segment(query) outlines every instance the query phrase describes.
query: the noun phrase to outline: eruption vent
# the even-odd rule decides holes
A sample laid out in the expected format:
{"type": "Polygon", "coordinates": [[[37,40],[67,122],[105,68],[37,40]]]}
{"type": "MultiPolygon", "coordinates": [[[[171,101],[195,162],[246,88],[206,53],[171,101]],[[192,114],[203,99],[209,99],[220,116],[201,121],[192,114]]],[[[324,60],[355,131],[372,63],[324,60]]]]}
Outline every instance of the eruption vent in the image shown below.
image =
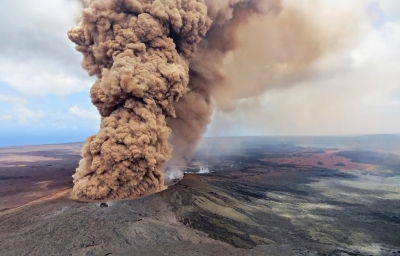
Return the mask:
{"type": "Polygon", "coordinates": [[[278,0],[85,0],[80,23],[68,32],[69,38],[77,45],[76,49],[84,55],[82,66],[91,74],[99,77],[91,89],[91,100],[102,116],[100,131],[87,139],[82,151],[82,158],[74,176],[74,193],[78,198],[92,200],[133,198],[163,190],[165,185],[183,176],[181,170],[186,164],[210,121],[213,106],[221,110],[232,111],[235,100],[257,96],[273,82],[277,85],[305,76],[301,74],[309,64],[320,57],[331,45],[323,38],[318,38],[313,34],[323,34],[311,19],[307,21],[309,14],[292,8],[284,9],[278,0]],[[236,78],[236,83],[229,80],[238,74],[252,74],[246,82],[236,78]],[[253,34],[242,42],[239,37],[244,34],[241,29],[253,34]],[[252,50],[241,59],[241,55],[229,56],[240,51],[252,50]],[[267,48],[258,45],[257,36],[261,36],[267,48]],[[229,64],[226,59],[235,59],[235,65],[229,64]],[[257,80],[258,76],[267,78],[257,80]],[[254,61],[257,67],[250,65],[254,61]]]}

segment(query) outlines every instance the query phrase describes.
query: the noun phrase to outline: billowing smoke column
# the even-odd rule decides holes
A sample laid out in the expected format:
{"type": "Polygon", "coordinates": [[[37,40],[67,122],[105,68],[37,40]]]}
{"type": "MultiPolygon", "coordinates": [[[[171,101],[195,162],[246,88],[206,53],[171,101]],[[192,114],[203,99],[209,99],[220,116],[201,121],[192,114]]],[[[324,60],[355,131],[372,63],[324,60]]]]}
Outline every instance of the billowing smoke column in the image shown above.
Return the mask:
{"type": "MultiPolygon", "coordinates": [[[[189,84],[190,91],[184,97],[174,104],[176,111],[177,117],[172,119],[168,119],[168,125],[172,130],[171,142],[174,148],[171,159],[168,164],[172,169],[176,166],[185,166],[186,162],[190,160],[191,154],[200,140],[202,135],[205,131],[210,119],[212,112],[212,101],[220,107],[225,107],[225,101],[230,99],[229,91],[235,89],[231,87],[227,78],[222,69],[224,57],[230,52],[238,48],[237,35],[237,29],[255,15],[266,15],[270,13],[273,15],[279,12],[281,8],[280,1],[272,0],[266,1],[258,0],[224,0],[220,1],[206,0],[206,4],[208,8],[208,15],[213,20],[213,24],[206,36],[200,43],[195,55],[191,60],[189,74],[190,75],[189,84]]],[[[243,87],[249,86],[243,83],[243,87]]]]}
{"type": "Polygon", "coordinates": [[[189,60],[202,36],[206,34],[211,22],[207,15],[207,9],[202,1],[190,0],[175,1],[123,0],[94,0],[83,10],[80,24],[69,31],[68,36],[77,46],[77,50],[84,54],[83,67],[92,75],[97,75],[98,79],[91,89],[92,102],[98,109],[102,117],[100,130],[98,134],[87,139],[82,151],[82,158],[74,176],[74,194],[80,199],[110,199],[136,197],[162,190],[164,186],[164,176],[160,169],[171,156],[171,148],[168,141],[170,131],[165,120],[176,116],[173,103],[179,100],[188,90],[189,74],[189,60]]]}
{"type": "MultiPolygon", "coordinates": [[[[91,98],[102,117],[99,133],[88,138],[82,150],[82,158],[74,176],[74,194],[79,198],[88,200],[133,198],[163,190],[168,181],[182,177],[182,171],[210,121],[213,107],[229,110],[233,100],[256,95],[264,90],[269,83],[257,86],[256,90],[246,89],[247,83],[235,87],[224,68],[224,61],[228,54],[241,47],[238,37],[238,30],[254,18],[261,16],[275,17],[282,12],[281,0],[94,0],[86,0],[79,25],[69,31],[68,36],[77,46],[77,50],[84,54],[83,66],[90,74],[99,77],[91,89],[91,98]]],[[[307,50],[296,53],[291,45],[287,47],[291,57],[287,60],[283,54],[278,56],[286,68],[304,66],[317,58],[322,51],[317,40],[308,40],[309,33],[302,33],[305,26],[301,19],[290,20],[300,15],[287,15],[275,26],[282,26],[296,40],[304,43],[298,48],[307,50]],[[300,24],[300,29],[293,34],[291,30],[300,24]],[[307,51],[309,42],[313,50],[307,51]]],[[[243,68],[246,74],[251,65],[243,68]]],[[[268,31],[256,31],[267,35],[268,31]]]]}

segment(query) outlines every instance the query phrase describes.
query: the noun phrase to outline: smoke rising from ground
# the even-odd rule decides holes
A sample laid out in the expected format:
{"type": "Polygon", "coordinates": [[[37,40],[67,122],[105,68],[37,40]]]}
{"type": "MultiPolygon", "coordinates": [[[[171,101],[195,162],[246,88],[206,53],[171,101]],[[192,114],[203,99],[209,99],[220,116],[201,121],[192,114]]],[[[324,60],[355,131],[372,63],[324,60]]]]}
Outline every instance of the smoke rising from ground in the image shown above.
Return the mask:
{"type": "Polygon", "coordinates": [[[337,46],[334,39],[341,34],[328,32],[300,8],[286,7],[278,0],[180,0],[92,0],[85,1],[80,24],[69,31],[68,36],[77,46],[77,50],[84,54],[83,66],[90,74],[99,77],[91,89],[92,101],[102,116],[100,132],[88,138],[82,151],[82,157],[74,177],[74,194],[80,199],[118,199],[136,197],[159,191],[164,188],[164,176],[169,179],[180,178],[184,167],[206,129],[215,108],[225,111],[232,111],[237,100],[256,96],[272,86],[289,85],[292,81],[306,77],[310,64],[337,46]]]}
{"type": "Polygon", "coordinates": [[[166,118],[176,116],[173,104],[187,92],[188,76],[188,60],[194,52],[201,37],[205,35],[212,21],[207,17],[206,6],[200,1],[121,1],[117,0],[101,1],[92,0],[83,11],[80,24],[69,31],[68,36],[77,46],[77,50],[84,54],[83,66],[90,75],[97,75],[98,79],[91,89],[92,102],[98,109],[102,117],[99,133],[87,139],[82,151],[82,158],[74,176],[74,194],[80,199],[110,199],[136,197],[162,190],[164,186],[164,176],[161,171],[162,165],[170,158],[171,148],[168,142],[170,131],[166,124],[166,118]]]}

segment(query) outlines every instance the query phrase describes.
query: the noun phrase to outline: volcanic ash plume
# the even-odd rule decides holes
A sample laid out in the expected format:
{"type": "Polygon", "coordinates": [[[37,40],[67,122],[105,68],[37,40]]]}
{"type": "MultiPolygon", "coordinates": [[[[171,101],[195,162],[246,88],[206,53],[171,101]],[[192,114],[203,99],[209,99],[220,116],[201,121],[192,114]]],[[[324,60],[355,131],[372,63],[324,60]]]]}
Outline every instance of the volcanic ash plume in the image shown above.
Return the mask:
{"type": "Polygon", "coordinates": [[[307,6],[306,2],[270,0],[82,0],[84,7],[79,25],[71,29],[68,34],[84,57],[83,66],[90,74],[99,77],[91,89],[92,101],[102,116],[101,127],[98,134],[87,139],[82,151],[83,158],[74,176],[74,194],[81,199],[116,199],[136,197],[163,190],[165,176],[170,185],[182,176],[182,171],[206,129],[214,108],[224,111],[232,111],[237,100],[255,97],[271,87],[284,86],[294,81],[307,78],[309,65],[334,48],[331,42],[338,42],[344,27],[331,31],[313,16],[317,11],[298,8],[292,5],[307,6]],[[284,6],[287,1],[292,6],[284,6]]]}
{"type": "MultiPolygon", "coordinates": [[[[171,142],[174,148],[171,160],[167,163],[167,168],[175,166],[185,166],[210,121],[213,100],[218,105],[223,105],[223,99],[229,98],[231,87],[227,78],[222,69],[224,57],[230,52],[238,49],[237,35],[238,29],[249,21],[253,16],[273,14],[279,12],[281,8],[280,1],[272,0],[224,0],[218,1],[210,0],[206,0],[209,17],[213,20],[213,24],[205,37],[200,43],[195,55],[191,60],[189,73],[190,77],[189,86],[190,90],[184,97],[174,104],[176,111],[177,117],[172,119],[168,119],[168,125],[172,130],[171,142]],[[218,93],[222,91],[226,97],[218,93]]],[[[255,40],[256,36],[250,39],[255,40]]],[[[243,84],[244,88],[248,85],[243,84]]]]}
{"type": "MultiPolygon", "coordinates": [[[[211,112],[232,112],[242,99],[254,99],[270,88],[281,89],[285,88],[310,77],[314,63],[338,49],[353,35],[358,23],[357,15],[335,8],[335,4],[330,4],[325,1],[313,1],[247,0],[205,0],[208,10],[208,16],[214,21],[206,35],[199,44],[196,52],[190,62],[190,73],[189,87],[190,91],[174,104],[176,111],[177,117],[166,120],[172,131],[171,140],[173,147],[172,157],[168,163],[167,167],[185,166],[210,121],[211,112]],[[330,9],[329,15],[320,11],[330,9]]],[[[252,109],[248,109],[247,114],[254,114],[252,109]]]]}
{"type": "Polygon", "coordinates": [[[164,176],[161,170],[164,163],[170,158],[171,150],[169,143],[170,130],[167,126],[166,119],[175,117],[174,102],[178,101],[188,90],[189,74],[189,60],[201,39],[206,33],[211,23],[207,15],[207,8],[202,0],[153,1],[149,0],[91,0],[83,11],[79,25],[68,32],[69,37],[77,46],[77,50],[84,54],[83,66],[90,75],[97,75],[98,79],[91,89],[92,102],[98,109],[102,117],[100,130],[98,134],[88,138],[82,150],[82,158],[73,177],[75,185],[73,191],[78,198],[92,200],[136,197],[162,190],[164,186],[164,176]]]}

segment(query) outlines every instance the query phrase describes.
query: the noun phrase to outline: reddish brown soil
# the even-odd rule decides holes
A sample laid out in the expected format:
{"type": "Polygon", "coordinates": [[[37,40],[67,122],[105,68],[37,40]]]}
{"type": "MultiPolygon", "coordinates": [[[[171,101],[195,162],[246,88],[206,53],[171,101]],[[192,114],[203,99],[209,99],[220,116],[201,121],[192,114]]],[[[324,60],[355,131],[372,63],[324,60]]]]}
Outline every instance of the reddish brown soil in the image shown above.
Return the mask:
{"type": "Polygon", "coordinates": [[[267,161],[272,162],[278,164],[292,164],[301,167],[309,168],[314,167],[320,167],[351,171],[360,170],[369,172],[374,170],[377,166],[369,164],[356,163],[347,158],[339,156],[334,155],[339,151],[327,151],[324,153],[307,153],[297,156],[277,158],[268,159],[267,161]]]}
{"type": "Polygon", "coordinates": [[[67,193],[65,192],[73,187],[71,176],[74,172],[80,157],[81,144],[64,144],[62,145],[53,145],[33,146],[6,148],[0,148],[0,214],[4,214],[25,205],[48,199],[58,195],[67,193]]]}

